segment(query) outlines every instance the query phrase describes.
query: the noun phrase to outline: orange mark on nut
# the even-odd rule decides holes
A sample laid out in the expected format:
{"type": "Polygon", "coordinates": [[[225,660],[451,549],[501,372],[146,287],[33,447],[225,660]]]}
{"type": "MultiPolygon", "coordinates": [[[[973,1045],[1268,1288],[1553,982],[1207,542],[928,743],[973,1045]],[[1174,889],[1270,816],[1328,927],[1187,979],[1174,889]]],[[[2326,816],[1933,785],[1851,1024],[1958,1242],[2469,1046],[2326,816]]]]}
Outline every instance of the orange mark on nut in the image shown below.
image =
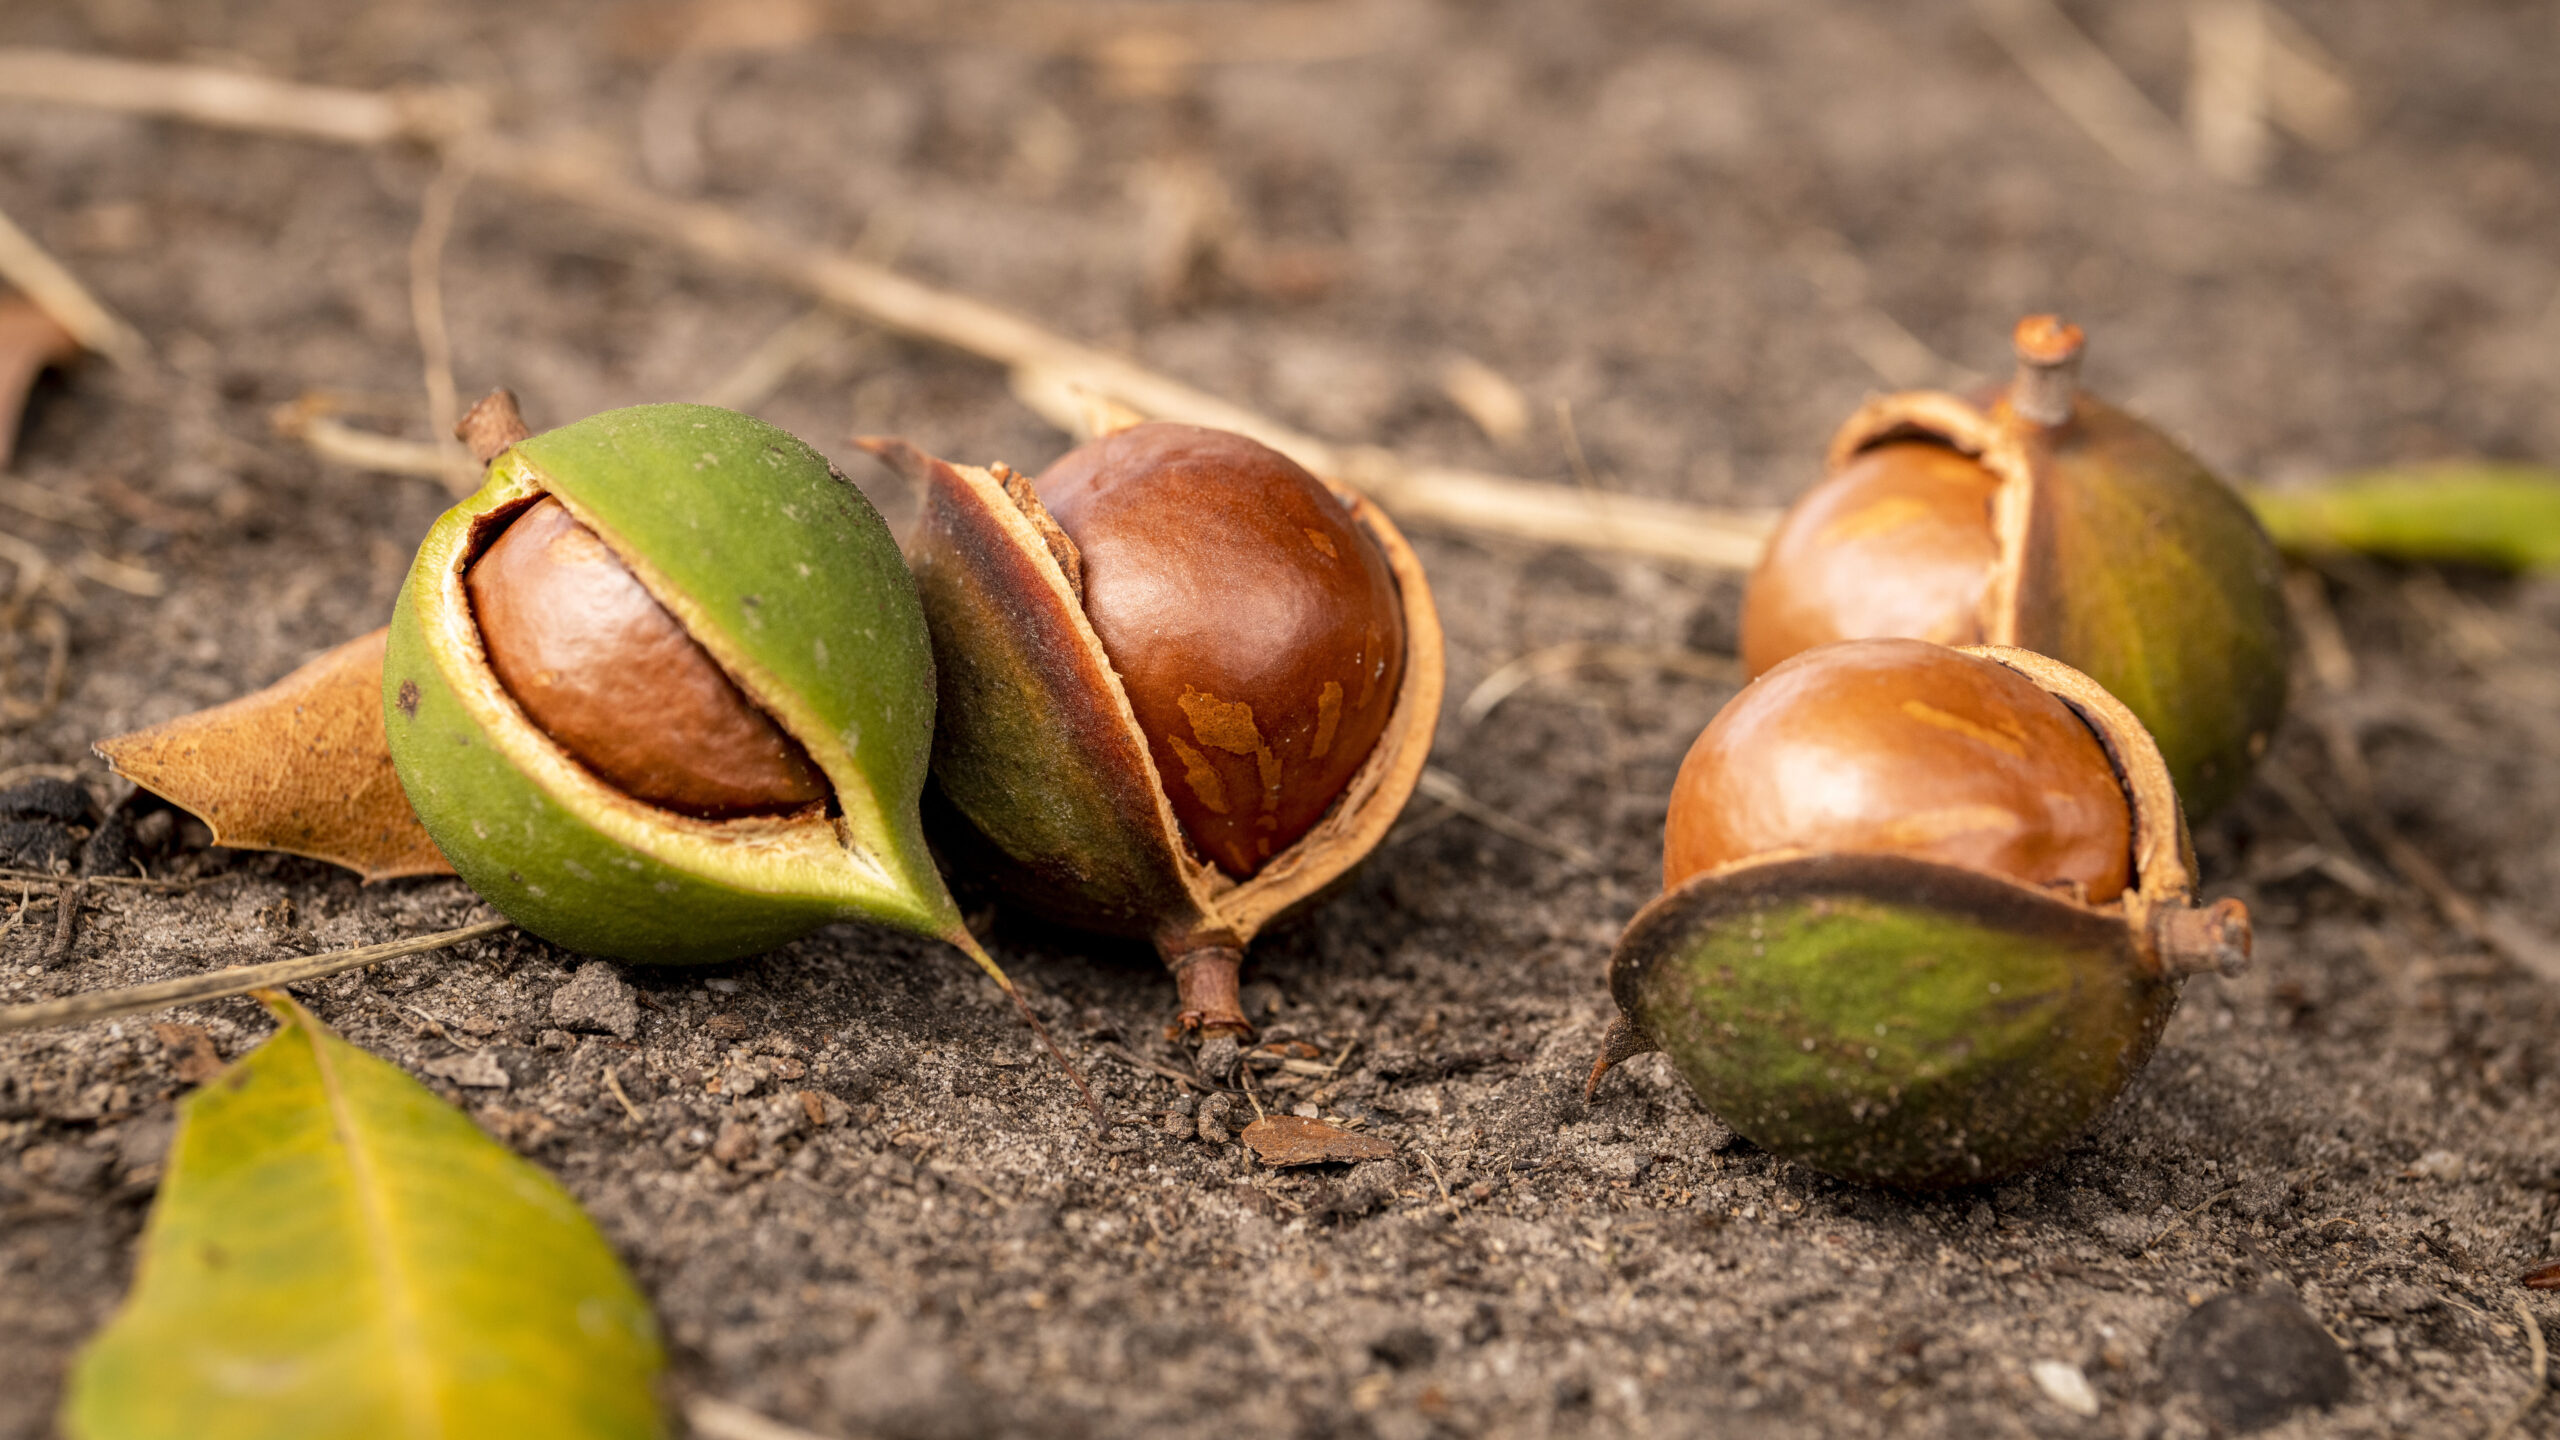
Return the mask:
{"type": "Polygon", "coordinates": [[[1185,770],[1184,778],[1202,805],[1214,813],[1224,815],[1230,812],[1222,780],[1202,753],[1178,737],[1167,734],[1166,739],[1183,763],[1185,770]]]}
{"type": "Polygon", "coordinates": [[[1267,813],[1275,811],[1280,798],[1282,765],[1277,756],[1266,746],[1254,751],[1263,792],[1262,809],[1267,813]]]}
{"type": "Polygon", "coordinates": [[[1317,710],[1318,717],[1312,752],[1313,757],[1320,759],[1327,755],[1337,732],[1343,707],[1344,691],[1338,682],[1329,680],[1323,683],[1319,696],[1317,710]]]}
{"type": "Polygon", "coordinates": [[[1315,529],[1302,527],[1304,533],[1315,547],[1328,559],[1338,559],[1338,549],[1330,537],[1315,529]]]}
{"type": "Polygon", "coordinates": [[[1951,731],[1998,750],[2014,758],[2023,758],[2025,754],[2025,735],[2014,719],[1995,728],[1929,705],[1916,699],[1907,699],[1899,706],[1903,713],[1920,723],[1951,731]]]}
{"type": "Polygon", "coordinates": [[[1186,686],[1177,703],[1185,714],[1199,743],[1239,755],[1254,755],[1263,749],[1263,741],[1256,726],[1251,706],[1243,702],[1225,702],[1212,695],[1196,691],[1186,686]]]}

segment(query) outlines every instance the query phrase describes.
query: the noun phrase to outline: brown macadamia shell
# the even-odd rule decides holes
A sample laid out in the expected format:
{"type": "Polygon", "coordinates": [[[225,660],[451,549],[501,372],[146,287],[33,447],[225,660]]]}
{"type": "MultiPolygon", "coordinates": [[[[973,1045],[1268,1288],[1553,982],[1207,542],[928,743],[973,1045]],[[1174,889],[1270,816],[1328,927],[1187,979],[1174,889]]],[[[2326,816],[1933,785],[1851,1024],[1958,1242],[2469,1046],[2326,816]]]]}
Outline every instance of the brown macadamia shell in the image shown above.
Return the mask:
{"type": "Polygon", "coordinates": [[[1233,877],[1247,877],[1314,827],[1360,768],[1394,711],[1404,664],[1404,618],[1394,579],[1378,549],[1321,481],[1282,454],[1241,435],[1179,424],[1150,422],[1094,440],[1062,457],[1033,483],[1040,500],[1080,556],[1084,611],[1121,678],[1184,833],[1202,853],[1233,877]]]}
{"type": "Polygon", "coordinates": [[[1982,605],[2001,550],[1993,519],[2001,479],[1976,461],[1944,445],[1898,440],[1861,453],[1806,494],[1783,518],[1747,583],[1741,639],[1741,655],[1752,674],[1764,673],[1793,654],[1844,639],[1896,636],[1947,645],[1976,644],[1987,638],[1982,605]]]}
{"type": "Polygon", "coordinates": [[[1697,874],[1773,853],[1898,853],[1998,874],[2032,885],[2072,886],[2090,904],[2113,901],[2132,879],[2133,819],[2122,780],[2096,735],[2071,708],[2010,667],[1922,641],[1881,639],[1839,643],[1807,651],[1753,682],[1721,711],[1694,743],[1676,779],[1664,836],[1666,889],[1697,874]]]}
{"type": "Polygon", "coordinates": [[[523,510],[472,564],[464,579],[491,669],[535,725],[596,774],[634,799],[687,814],[711,818],[792,811],[825,801],[832,791],[803,749],[751,701],[593,531],[548,496],[523,510]]]}

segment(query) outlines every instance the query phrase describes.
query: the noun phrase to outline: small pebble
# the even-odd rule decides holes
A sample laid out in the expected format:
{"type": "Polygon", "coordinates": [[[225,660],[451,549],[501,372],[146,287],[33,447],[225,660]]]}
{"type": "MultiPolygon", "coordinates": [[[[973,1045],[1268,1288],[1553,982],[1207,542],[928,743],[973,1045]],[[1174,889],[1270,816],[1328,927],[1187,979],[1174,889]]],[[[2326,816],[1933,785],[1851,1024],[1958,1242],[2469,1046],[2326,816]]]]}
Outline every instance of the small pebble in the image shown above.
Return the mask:
{"type": "Polygon", "coordinates": [[[1202,1099],[1198,1111],[1196,1132],[1201,1140],[1212,1145],[1227,1145],[1234,1139],[1227,1126],[1234,1109],[1233,1097],[1223,1092],[1212,1092],[1202,1099]]]}
{"type": "Polygon", "coordinates": [[[2203,1302],[2175,1327],[2161,1343],[2158,1362],[2169,1388],[2196,1394],[2219,1423],[2238,1434],[2261,1429],[2304,1407],[2327,1407],[2346,1399],[2351,1385],[2346,1360],[2334,1339],[2292,1298],[2276,1293],[2226,1293],[2203,1302]]]}
{"type": "Polygon", "coordinates": [[[2085,1418],[2098,1416],[2100,1410],[2099,1398],[2079,1366],[2070,1362],[2057,1360],[2038,1360],[2029,1365],[2030,1376],[2045,1395],[2065,1411],[2085,1418]]]}

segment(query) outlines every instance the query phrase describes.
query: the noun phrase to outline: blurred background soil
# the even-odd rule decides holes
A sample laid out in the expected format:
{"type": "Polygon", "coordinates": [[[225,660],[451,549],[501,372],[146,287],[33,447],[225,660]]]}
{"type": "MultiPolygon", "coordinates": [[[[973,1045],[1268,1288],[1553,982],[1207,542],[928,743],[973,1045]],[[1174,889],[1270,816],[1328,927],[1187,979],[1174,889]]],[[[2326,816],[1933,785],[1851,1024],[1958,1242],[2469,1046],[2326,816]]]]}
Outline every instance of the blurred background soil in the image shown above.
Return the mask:
{"type": "MultiPolygon", "coordinates": [[[[1582,669],[1536,681],[1471,725],[1456,704],[1504,661],[1565,642],[1730,652],[1739,582],[1716,571],[1435,529],[1415,535],[1449,629],[1451,690],[1435,762],[1537,844],[1425,800],[1332,904],[1268,936],[1247,971],[1249,1004],[1301,1063],[1256,1067],[1261,1103],[1340,1117],[1396,1144],[1396,1160],[1276,1173],[1209,1139],[1169,1079],[1171,986],[1144,953],[1002,919],[993,939],[1122,1121],[1102,1140],[989,988],[950,952],[855,926],[709,971],[599,971],[562,999],[578,958],[517,937],[307,986],[324,1018],[429,1081],[564,1179],[632,1262],[671,1338],[674,1396],[728,1399],[821,1435],[2206,1435],[2235,1424],[2229,1396],[2168,1337],[2194,1305],[2233,1290],[2295,1302],[2344,1349],[2346,1396],[2269,1434],[2476,1436],[2506,1418],[2533,1383],[2525,1314],[2560,1332],[2560,1303],[2517,1282],[2560,1237],[2560,583],[2338,562],[2306,580],[2333,608],[2265,777],[2198,835],[2212,891],[2243,896],[2259,920],[2256,971],[2193,984],[2157,1058],[2096,1134],[2012,1184],[1915,1200],[1830,1182],[1738,1141],[1652,1056],[1582,1106],[1610,942],[1657,885],[1662,798],[1686,744],[1733,689],[1709,667],[1582,669]],[[2371,764],[2379,816],[2483,913],[2491,947],[2449,928],[2354,817],[2335,733],[2371,764]]],[[[486,91],[507,130],[1021,311],[1316,433],[1494,471],[1718,505],[1779,505],[1813,479],[1830,430],[1870,391],[1998,374],[2018,314],[2060,308],[2091,331],[2090,385],[2163,424],[2227,474],[2280,484],[2443,456],[2560,458],[2560,13],[2523,0],[2340,0],[2276,17],[2283,82],[2204,109],[2200,151],[2178,119],[2229,56],[2195,41],[2232,7],[2071,3],[2065,11],[2156,115],[2104,145],[2019,63],[1995,5],[1757,1],[562,4],[13,0],[0,38],[367,88],[446,81],[486,91]]],[[[426,438],[407,258],[433,158],[0,103],[0,203],[148,336],[153,369],[87,368],[38,394],[0,525],[69,567],[91,551],[157,575],[156,596],[86,578],[14,620],[7,779],[58,768],[117,798],[89,742],[247,692],[380,621],[442,490],[321,462],[270,427],[270,410],[319,389],[347,396],[355,424],[426,438]],[[48,605],[68,635],[59,704],[42,707],[48,605]]],[[[537,427],[614,405],[717,394],[754,357],[800,356],[751,408],[829,451],[898,523],[913,497],[847,442],[885,431],[959,457],[1040,466],[1064,446],[979,360],[898,339],[551,202],[480,184],[463,192],[443,279],[461,389],[514,386],[537,427]]],[[[0,1434],[45,1435],[65,1364],[123,1292],[178,1092],[270,1028],[246,1000],[0,1042],[0,1434]]],[[[182,893],[94,892],[62,964],[41,893],[0,938],[0,1003],[416,932],[477,913],[454,882],[358,884],[319,863],[210,849],[183,823],[144,850],[153,872],[208,881],[182,893]]],[[[2223,1354],[2282,1380],[2291,1350],[2223,1354]]],[[[2513,1433],[2560,1435],[2560,1400],[2513,1433]]]]}

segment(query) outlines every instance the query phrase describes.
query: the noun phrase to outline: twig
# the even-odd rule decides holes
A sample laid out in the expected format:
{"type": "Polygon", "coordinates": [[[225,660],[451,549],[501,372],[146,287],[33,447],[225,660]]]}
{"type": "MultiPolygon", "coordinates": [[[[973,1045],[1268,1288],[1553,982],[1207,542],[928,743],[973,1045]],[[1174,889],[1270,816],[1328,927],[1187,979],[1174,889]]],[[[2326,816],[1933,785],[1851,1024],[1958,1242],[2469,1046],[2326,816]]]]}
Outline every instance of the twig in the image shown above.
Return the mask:
{"type": "Polygon", "coordinates": [[[1689,649],[1633,647],[1593,642],[1570,642],[1526,653],[1502,664],[1470,691],[1457,712],[1461,725],[1475,725],[1516,692],[1534,682],[1585,667],[1598,667],[1637,672],[1660,672],[1704,680],[1739,683],[1745,678],[1739,659],[1689,649]]]}
{"type": "Polygon", "coordinates": [[[742,1405],[708,1396],[696,1395],[684,1401],[685,1419],[695,1435],[702,1440],[822,1440],[826,1438],[769,1418],[742,1405]]]}
{"type": "MultiPolygon", "coordinates": [[[[1017,394],[1065,397],[1080,389],[1153,416],[1245,432],[1363,491],[1402,518],[1558,544],[1573,544],[1727,569],[1751,565],[1774,518],[1629,495],[1606,495],[1477,471],[1415,463],[1382,448],[1333,445],[1148,369],[1124,357],[1074,341],[1000,307],[921,283],[871,262],[796,241],[716,205],[673,199],[602,171],[582,156],[477,132],[480,102],[452,91],[373,92],[295,85],[240,73],[29,49],[0,49],[0,97],[43,100],[347,144],[373,145],[405,140],[443,144],[470,133],[480,175],[518,190],[578,204],[625,230],[676,245],[709,262],[777,280],[886,328],[972,353],[1013,370],[1017,394]]],[[[1078,417],[1044,408],[1047,419],[1069,425],[1078,417]]]]}
{"type": "Polygon", "coordinates": [[[1473,798],[1455,776],[1436,767],[1425,767],[1418,787],[1423,794],[1492,831],[1556,856],[1585,871],[1600,869],[1600,857],[1582,846],[1547,835],[1533,827],[1473,798]]]}
{"type": "Polygon", "coordinates": [[[1247,1064],[1237,1067],[1242,1090],[1254,1110],[1257,1122],[1268,1118],[1259,1099],[1251,1065],[1247,1064]]]}
{"type": "Polygon", "coordinates": [[[436,445],[388,436],[350,426],[326,414],[318,397],[308,396],[278,407],[270,416],[270,424],[278,435],[297,440],[324,459],[356,469],[385,474],[433,478],[443,481],[454,472],[450,452],[436,445]]]}
{"type": "Polygon", "coordinates": [[[5,214],[0,211],[0,276],[21,291],[86,349],[105,356],[124,369],[148,367],[151,351],[141,336],[94,297],[75,276],[5,214]]]}
{"type": "Polygon", "coordinates": [[[752,410],[771,398],[800,366],[817,357],[845,335],[844,323],[838,315],[822,307],[809,310],[771,333],[728,373],[699,395],[702,404],[743,411],[752,410]]]}
{"type": "Polygon", "coordinates": [[[478,484],[478,468],[467,463],[446,437],[453,436],[460,412],[452,366],[452,349],[443,300],[441,278],[443,253],[455,220],[461,195],[473,176],[478,148],[466,139],[445,146],[439,170],[422,197],[420,217],[408,254],[413,324],[420,344],[430,426],[447,489],[458,496],[468,495],[478,484]]]}
{"type": "Polygon", "coordinates": [[[642,1114],[628,1095],[618,1078],[618,1066],[608,1065],[603,1072],[607,1089],[619,1103],[634,1124],[644,1123],[642,1114]]]}
{"type": "Polygon", "coordinates": [[[32,908],[33,903],[28,885],[21,884],[18,902],[5,924],[0,924],[0,940],[16,931],[25,921],[32,908]]]}
{"type": "Polygon", "coordinates": [[[1172,1080],[1185,1086],[1207,1092],[1242,1093],[1235,1088],[1219,1085],[1196,1073],[1188,1073],[1142,1057],[1115,1043],[1102,1041],[1098,1047],[1102,1052],[1133,1066],[1172,1080]]]}
{"type": "Polygon", "coordinates": [[[1974,0],[1975,17],[2047,97],[2107,153],[2145,182],[2159,184],[2175,179],[2186,167],[2177,127],[2052,0],[1974,0]]]}
{"type": "Polygon", "coordinates": [[[58,893],[55,931],[47,951],[44,964],[49,967],[60,964],[69,958],[76,936],[76,918],[85,895],[85,883],[76,880],[58,893]]]}
{"type": "Polygon", "coordinates": [[[1447,1206],[1450,1217],[1453,1221],[1460,1218],[1461,1213],[1430,1152],[1417,1145],[1412,1148],[1423,1159],[1443,1203],[1447,1206]]]}
{"type": "Polygon", "coordinates": [[[80,1023],[167,1008],[176,1005],[241,994],[251,990],[316,979],[392,959],[438,950],[513,928],[510,920],[494,919],[439,932],[347,950],[266,963],[120,989],[90,992],[0,1009],[0,1033],[80,1023]]]}
{"type": "Polygon", "coordinates": [[[0,867],[0,880],[11,880],[29,883],[47,883],[66,886],[97,885],[127,886],[176,893],[188,892],[208,882],[204,880],[180,881],[143,877],[102,875],[81,877],[15,868],[0,867]]]}
{"type": "Polygon", "coordinates": [[[2525,1328],[2530,1348],[2531,1388],[2526,1396],[2498,1423],[2487,1432],[2485,1440],[2502,1440],[2535,1409],[2550,1386],[2550,1365],[2546,1339],[2537,1319],[2524,1299],[2518,1296],[2512,1303],[2525,1328]]]}
{"type": "Polygon", "coordinates": [[[2274,152],[2268,126],[2268,54],[2271,44],[2263,0],[2188,0],[2191,53],[2186,122],[2197,159],[2213,177],[2237,185],[2254,185],[2263,179],[2274,152]]]}
{"type": "Polygon", "coordinates": [[[2198,1218],[2214,1204],[2237,1191],[2237,1186],[2215,1193],[2200,1204],[2184,1212],[2156,1236],[2144,1248],[2143,1254],[2147,1257],[2153,1253],[2159,1245],[2198,1218]]]}

